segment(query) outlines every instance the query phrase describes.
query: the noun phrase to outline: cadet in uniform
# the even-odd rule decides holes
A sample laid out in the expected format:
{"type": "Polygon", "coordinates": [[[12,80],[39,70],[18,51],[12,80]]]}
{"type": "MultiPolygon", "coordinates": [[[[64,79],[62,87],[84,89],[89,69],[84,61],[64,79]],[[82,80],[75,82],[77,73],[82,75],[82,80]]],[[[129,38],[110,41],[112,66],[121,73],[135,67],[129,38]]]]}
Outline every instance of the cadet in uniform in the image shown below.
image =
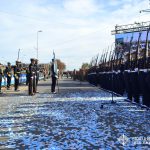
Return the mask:
{"type": "Polygon", "coordinates": [[[57,67],[55,62],[54,59],[52,59],[51,72],[52,81],[51,90],[52,93],[56,93],[55,90],[56,83],[57,77],[57,67]]]}
{"type": "Polygon", "coordinates": [[[31,58],[31,62],[29,66],[29,87],[28,85],[29,89],[29,95],[31,95],[31,96],[35,94],[36,92],[36,72],[35,63],[35,59],[31,58]]]}
{"type": "Polygon", "coordinates": [[[3,71],[2,70],[2,64],[0,64],[0,94],[2,94],[1,88],[2,84],[3,71]]]}
{"type": "Polygon", "coordinates": [[[38,93],[37,88],[38,83],[39,79],[39,70],[38,61],[39,60],[35,59],[35,63],[36,75],[36,93],[38,93]]]}
{"type": "Polygon", "coordinates": [[[76,70],[74,68],[73,75],[73,79],[75,82],[76,78],[76,70]]]}
{"type": "Polygon", "coordinates": [[[150,46],[148,52],[147,65],[146,63],[148,70],[147,68],[146,78],[145,76],[146,87],[146,91],[145,89],[143,104],[149,107],[150,107],[150,46]]]}
{"type": "Polygon", "coordinates": [[[14,68],[14,80],[15,78],[14,89],[16,91],[20,91],[18,90],[19,84],[19,80],[21,72],[21,70],[20,63],[22,62],[16,61],[16,64],[14,68]]]}
{"type": "Polygon", "coordinates": [[[118,67],[118,73],[116,83],[117,81],[118,83],[118,87],[117,92],[118,93],[121,95],[123,95],[125,91],[125,86],[124,79],[123,75],[124,69],[123,59],[121,57],[120,59],[119,62],[120,60],[118,67]],[[118,82],[118,81],[119,81],[120,82],[118,82]]]}
{"type": "Polygon", "coordinates": [[[125,87],[127,94],[127,98],[130,100],[132,100],[132,95],[133,97],[132,93],[131,82],[131,76],[130,72],[131,74],[130,65],[130,56],[129,52],[126,52],[124,55],[124,77],[125,87]]]}
{"type": "Polygon", "coordinates": [[[11,80],[12,73],[11,64],[9,61],[8,64],[5,71],[6,71],[7,83],[7,90],[10,90],[11,80]]]}
{"type": "Polygon", "coordinates": [[[139,95],[140,91],[138,79],[138,67],[136,63],[137,60],[135,59],[136,57],[136,52],[133,52],[131,56],[132,57],[131,60],[132,58],[131,64],[131,68],[132,70],[130,74],[131,78],[131,85],[133,97],[132,97],[134,100],[134,102],[139,103],[139,95]]]}
{"type": "Polygon", "coordinates": [[[143,50],[142,48],[139,52],[138,66],[139,72],[138,77],[139,83],[140,91],[139,95],[140,93],[139,99],[139,101],[141,97],[142,98],[142,102],[145,98],[144,94],[145,95],[146,88],[145,90],[145,76],[147,71],[145,69],[144,54],[146,50],[145,47],[143,50]]]}
{"type": "Polygon", "coordinates": [[[138,75],[138,70],[139,72],[137,61],[138,63],[139,48],[141,33],[140,31],[139,33],[138,40],[136,41],[132,41],[132,42],[131,46],[132,45],[130,50],[131,54],[131,59],[130,66],[131,72],[130,71],[131,86],[130,84],[132,91],[132,99],[131,97],[132,102],[140,103],[139,102],[139,90],[138,75]]]}
{"type": "Polygon", "coordinates": [[[30,84],[29,83],[29,68],[26,68],[26,85],[30,84]]]}

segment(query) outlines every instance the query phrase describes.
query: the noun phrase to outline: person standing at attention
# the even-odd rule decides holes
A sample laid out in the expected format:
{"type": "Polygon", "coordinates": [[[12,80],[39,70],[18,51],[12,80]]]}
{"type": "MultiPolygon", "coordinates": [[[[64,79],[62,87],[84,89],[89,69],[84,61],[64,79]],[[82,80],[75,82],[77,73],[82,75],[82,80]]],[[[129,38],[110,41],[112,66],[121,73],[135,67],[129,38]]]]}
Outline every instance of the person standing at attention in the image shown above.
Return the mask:
{"type": "Polygon", "coordinates": [[[55,94],[57,92],[55,90],[57,78],[58,78],[57,73],[57,62],[53,59],[52,58],[51,71],[52,84],[51,87],[51,92],[55,94]]]}

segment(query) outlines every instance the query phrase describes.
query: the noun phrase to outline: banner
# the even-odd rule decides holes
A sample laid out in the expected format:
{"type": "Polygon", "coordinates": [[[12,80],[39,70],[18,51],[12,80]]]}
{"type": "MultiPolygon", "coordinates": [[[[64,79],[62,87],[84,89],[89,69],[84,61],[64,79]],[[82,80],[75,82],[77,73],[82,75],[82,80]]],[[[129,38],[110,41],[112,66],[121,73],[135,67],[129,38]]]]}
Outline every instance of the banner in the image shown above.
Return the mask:
{"type": "MultiPolygon", "coordinates": [[[[129,33],[117,34],[115,35],[116,49],[117,50],[123,49],[125,51],[123,52],[128,52],[129,50],[131,38],[133,38],[132,40],[131,47],[131,51],[133,51],[137,49],[137,43],[139,35],[139,32],[132,32],[134,33],[129,33]]],[[[140,42],[140,50],[145,50],[146,48],[146,39],[147,31],[142,31],[140,42]]],[[[150,51],[150,32],[148,36],[149,49],[150,51]]]]}

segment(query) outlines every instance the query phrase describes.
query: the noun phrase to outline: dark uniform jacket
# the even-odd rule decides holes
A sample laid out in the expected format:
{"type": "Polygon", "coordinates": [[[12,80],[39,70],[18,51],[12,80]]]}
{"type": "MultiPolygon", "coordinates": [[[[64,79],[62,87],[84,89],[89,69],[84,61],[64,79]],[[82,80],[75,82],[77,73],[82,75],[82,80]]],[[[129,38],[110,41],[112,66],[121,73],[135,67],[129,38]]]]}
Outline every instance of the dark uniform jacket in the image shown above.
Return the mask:
{"type": "Polygon", "coordinates": [[[36,71],[36,75],[38,79],[39,77],[39,65],[38,64],[34,64],[36,65],[34,66],[36,71]]]}
{"type": "Polygon", "coordinates": [[[35,65],[31,64],[29,66],[29,77],[31,77],[35,75],[36,75],[36,69],[35,65]]]}
{"type": "Polygon", "coordinates": [[[51,67],[51,75],[52,77],[56,77],[57,79],[57,75],[56,68],[54,66],[54,64],[52,64],[51,67]]]}
{"type": "Polygon", "coordinates": [[[3,73],[2,69],[0,67],[0,83],[2,81],[3,73]]]}
{"type": "Polygon", "coordinates": [[[14,70],[14,74],[15,78],[19,78],[21,73],[21,68],[19,66],[15,66],[14,70]]]}
{"type": "Polygon", "coordinates": [[[10,77],[11,77],[12,73],[11,70],[12,72],[11,67],[12,66],[7,66],[5,71],[6,71],[7,76],[10,77]]]}

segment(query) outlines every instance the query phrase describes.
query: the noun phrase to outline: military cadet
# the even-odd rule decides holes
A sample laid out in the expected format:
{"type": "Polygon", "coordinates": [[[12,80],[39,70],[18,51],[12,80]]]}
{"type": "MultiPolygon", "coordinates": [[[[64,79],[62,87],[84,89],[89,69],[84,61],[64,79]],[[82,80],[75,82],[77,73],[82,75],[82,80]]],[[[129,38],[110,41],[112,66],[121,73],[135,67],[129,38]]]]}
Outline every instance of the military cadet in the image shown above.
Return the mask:
{"type": "Polygon", "coordinates": [[[35,63],[35,59],[33,58],[31,58],[31,62],[29,66],[29,87],[28,85],[29,89],[29,95],[32,95],[30,96],[35,95],[36,91],[36,72],[35,63]]]}
{"type": "Polygon", "coordinates": [[[76,70],[74,68],[73,75],[73,79],[75,82],[76,78],[76,70]]]}
{"type": "Polygon", "coordinates": [[[124,72],[124,64],[123,64],[123,59],[122,58],[120,58],[120,61],[118,66],[118,75],[117,75],[117,81],[116,82],[118,82],[118,89],[117,89],[117,93],[119,93],[120,95],[123,95],[125,91],[125,85],[124,85],[124,77],[123,77],[123,72],[124,72]],[[119,82],[118,82],[119,81],[119,82]]]}
{"type": "Polygon", "coordinates": [[[26,85],[30,84],[29,83],[29,68],[26,68],[26,85]]]}
{"type": "Polygon", "coordinates": [[[9,61],[5,71],[6,72],[7,82],[7,90],[10,90],[11,81],[12,73],[11,63],[9,61]]]}
{"type": "Polygon", "coordinates": [[[57,65],[54,59],[52,59],[51,70],[52,83],[51,88],[51,92],[55,94],[56,93],[55,89],[56,83],[58,77],[57,76],[57,65]]]}
{"type": "Polygon", "coordinates": [[[150,48],[149,46],[148,55],[146,67],[148,68],[145,76],[145,84],[146,82],[145,87],[144,95],[143,104],[146,105],[148,107],[150,107],[150,48]]]}
{"type": "Polygon", "coordinates": [[[14,85],[14,89],[15,91],[19,91],[18,86],[19,88],[19,80],[21,72],[21,70],[20,63],[22,62],[16,61],[16,64],[14,68],[14,78],[15,80],[14,85]]]}
{"type": "Polygon", "coordinates": [[[3,71],[2,70],[2,64],[0,64],[0,94],[2,94],[1,88],[2,84],[3,71]]]}
{"type": "Polygon", "coordinates": [[[113,82],[112,80],[113,84],[113,90],[116,94],[117,92],[118,82],[117,81],[118,71],[117,73],[118,69],[117,71],[118,63],[118,58],[117,58],[114,60],[114,64],[112,72],[113,70],[112,75],[113,73],[113,82]]]}
{"type": "Polygon", "coordinates": [[[140,59],[138,60],[139,74],[139,82],[141,91],[140,92],[142,93],[140,93],[142,96],[142,104],[148,107],[150,107],[150,84],[149,86],[150,80],[150,74],[149,70],[150,66],[150,50],[149,52],[150,48],[148,47],[149,43],[149,30],[147,31],[146,42],[143,44],[141,44],[145,46],[142,47],[141,45],[141,49],[142,49],[139,54],[140,59]]]}
{"type": "Polygon", "coordinates": [[[35,59],[35,63],[36,75],[36,93],[38,93],[37,88],[38,83],[39,79],[39,70],[38,59],[35,59]]]}
{"type": "Polygon", "coordinates": [[[138,70],[139,72],[138,67],[136,61],[137,61],[136,58],[136,54],[137,56],[136,52],[133,52],[131,56],[131,61],[132,59],[131,64],[131,68],[132,70],[130,74],[132,75],[130,75],[131,77],[131,85],[133,97],[134,102],[139,103],[139,98],[140,88],[138,80],[138,70]]]}
{"type": "Polygon", "coordinates": [[[130,56],[129,52],[126,52],[124,55],[124,77],[125,87],[127,94],[127,98],[130,100],[132,100],[132,91],[131,84],[131,80],[130,71],[131,73],[130,66],[130,56]]]}

